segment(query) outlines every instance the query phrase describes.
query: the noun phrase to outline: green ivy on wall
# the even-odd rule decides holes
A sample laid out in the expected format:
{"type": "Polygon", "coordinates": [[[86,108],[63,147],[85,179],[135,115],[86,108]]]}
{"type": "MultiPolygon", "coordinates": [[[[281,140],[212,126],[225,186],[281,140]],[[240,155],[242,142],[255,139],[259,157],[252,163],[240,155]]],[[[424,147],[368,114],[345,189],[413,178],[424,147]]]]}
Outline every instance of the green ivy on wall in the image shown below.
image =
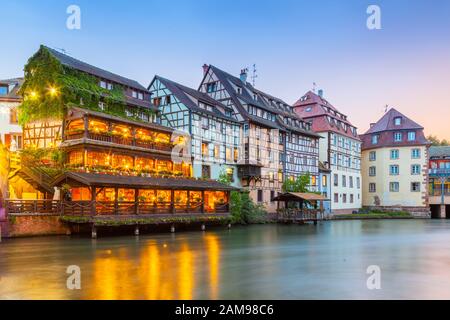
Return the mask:
{"type": "MultiPolygon", "coordinates": [[[[40,50],[33,56],[28,61],[25,67],[25,78],[20,93],[24,98],[23,102],[19,107],[19,122],[23,125],[29,122],[46,119],[62,119],[70,106],[77,106],[118,116],[140,120],[135,110],[131,116],[126,114],[126,105],[123,87],[115,83],[112,90],[104,89],[99,86],[99,80],[95,77],[63,65],[51,53],[46,47],[41,46],[40,50]],[[105,103],[105,110],[100,109],[99,104],[101,102],[105,103]]],[[[152,110],[143,109],[139,111],[151,116],[152,110]]]]}

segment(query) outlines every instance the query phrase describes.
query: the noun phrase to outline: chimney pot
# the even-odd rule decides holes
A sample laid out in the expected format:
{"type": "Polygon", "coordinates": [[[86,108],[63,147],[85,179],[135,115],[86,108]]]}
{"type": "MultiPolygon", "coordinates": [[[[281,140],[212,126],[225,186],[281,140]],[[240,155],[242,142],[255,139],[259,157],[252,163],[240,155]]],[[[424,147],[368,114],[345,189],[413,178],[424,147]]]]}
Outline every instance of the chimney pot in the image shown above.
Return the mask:
{"type": "Polygon", "coordinates": [[[209,66],[206,64],[205,64],[202,66],[203,70],[203,75],[205,76],[208,70],[209,66]]]}
{"type": "Polygon", "coordinates": [[[322,99],[323,97],[323,90],[321,89],[318,90],[318,94],[322,99]]]}
{"type": "Polygon", "coordinates": [[[241,69],[240,78],[240,80],[244,83],[246,83],[247,79],[247,69],[241,69]]]}

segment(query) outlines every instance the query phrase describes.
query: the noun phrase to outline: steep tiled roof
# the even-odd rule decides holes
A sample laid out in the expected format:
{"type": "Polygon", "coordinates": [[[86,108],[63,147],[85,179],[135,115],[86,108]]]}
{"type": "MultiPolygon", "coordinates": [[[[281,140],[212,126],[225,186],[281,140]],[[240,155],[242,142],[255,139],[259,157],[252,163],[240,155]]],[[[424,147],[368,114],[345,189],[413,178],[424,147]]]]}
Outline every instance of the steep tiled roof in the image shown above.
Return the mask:
{"type": "Polygon", "coordinates": [[[167,89],[168,89],[188,108],[194,111],[201,113],[209,114],[213,116],[222,118],[226,119],[230,121],[237,121],[237,120],[224,114],[217,108],[224,109],[228,109],[228,107],[206,94],[175,82],[157,75],[152,82],[156,79],[165,85],[167,89]],[[189,96],[190,96],[200,101],[213,107],[213,111],[209,111],[199,107],[189,96]]]}
{"type": "Polygon", "coordinates": [[[450,146],[431,146],[429,150],[429,157],[432,158],[437,158],[450,157],[450,146]]]}
{"type": "Polygon", "coordinates": [[[378,132],[394,130],[402,130],[415,129],[419,130],[424,128],[398,111],[394,108],[392,108],[384,114],[382,118],[371,127],[365,134],[377,133],[378,132]],[[400,125],[394,125],[394,119],[398,117],[402,119],[400,125]]]}
{"type": "Polygon", "coordinates": [[[418,124],[393,108],[392,108],[364,134],[359,136],[362,141],[362,150],[387,147],[419,146],[428,145],[431,143],[424,137],[423,127],[418,124]],[[401,132],[403,133],[401,141],[394,141],[394,132],[401,132]],[[415,140],[412,141],[408,140],[407,133],[409,131],[415,131],[415,140]],[[371,139],[374,134],[378,134],[378,142],[373,145],[371,139]],[[394,119],[401,116],[401,124],[395,126],[394,119]]]}
{"type": "Polygon", "coordinates": [[[89,186],[97,186],[95,185],[105,186],[132,187],[145,189],[158,188],[184,190],[239,190],[231,186],[226,185],[214,180],[200,180],[184,178],[166,178],[148,177],[128,176],[112,175],[77,172],[67,172],[55,181],[54,186],[59,184],[67,179],[72,179],[82,184],[89,186]]]}
{"type": "Polygon", "coordinates": [[[105,79],[136,89],[140,90],[147,91],[145,87],[138,83],[137,81],[129,79],[94,66],[76,59],[51,48],[44,46],[42,46],[46,49],[62,64],[69,67],[92,75],[105,79]]]}
{"type": "Polygon", "coordinates": [[[242,116],[251,121],[267,127],[286,131],[287,130],[292,130],[307,135],[318,137],[312,130],[306,130],[295,125],[288,125],[282,121],[281,117],[285,117],[300,121],[304,120],[296,114],[291,106],[281,99],[266,93],[253,87],[248,81],[244,82],[239,78],[228,73],[212,65],[208,66],[219,79],[222,84],[225,88],[242,116]],[[270,112],[277,116],[275,122],[252,115],[247,112],[243,106],[243,104],[255,106],[270,112]],[[233,87],[233,85],[241,88],[242,90],[238,94],[233,87]]]}
{"type": "Polygon", "coordinates": [[[299,99],[294,105],[295,112],[301,117],[312,122],[312,129],[316,132],[326,132],[331,131],[354,139],[359,140],[358,136],[356,132],[356,127],[349,122],[346,115],[340,112],[330,103],[324,98],[311,91],[309,91],[299,99]],[[355,127],[355,131],[351,130],[355,127]]]}

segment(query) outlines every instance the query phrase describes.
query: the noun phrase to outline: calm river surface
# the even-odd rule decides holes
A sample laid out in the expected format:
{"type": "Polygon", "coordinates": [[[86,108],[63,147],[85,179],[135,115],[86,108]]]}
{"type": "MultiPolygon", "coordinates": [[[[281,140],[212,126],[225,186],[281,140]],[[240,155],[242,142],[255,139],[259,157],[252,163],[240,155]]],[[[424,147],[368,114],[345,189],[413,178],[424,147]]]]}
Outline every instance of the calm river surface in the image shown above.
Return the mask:
{"type": "Polygon", "coordinates": [[[203,233],[199,231],[170,234],[161,234],[100,238],[96,240],[79,237],[52,237],[5,240],[0,244],[0,299],[395,299],[431,299],[450,298],[450,221],[425,220],[343,221],[324,222],[316,226],[311,225],[301,226],[265,225],[233,228],[229,231],[224,228],[215,228],[203,233]],[[66,290],[66,268],[70,265],[78,265],[81,269],[81,290],[66,290]],[[367,277],[366,270],[369,265],[378,265],[381,269],[381,290],[368,290],[366,284],[367,277]]]}

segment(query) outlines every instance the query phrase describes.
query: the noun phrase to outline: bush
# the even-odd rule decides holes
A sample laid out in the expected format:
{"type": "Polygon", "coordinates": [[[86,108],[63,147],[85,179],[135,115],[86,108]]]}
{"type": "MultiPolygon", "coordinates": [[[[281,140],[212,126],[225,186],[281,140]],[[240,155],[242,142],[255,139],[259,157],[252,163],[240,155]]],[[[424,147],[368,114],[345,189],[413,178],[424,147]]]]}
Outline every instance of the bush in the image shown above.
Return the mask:
{"type": "Polygon", "coordinates": [[[243,224],[264,223],[268,220],[266,218],[267,212],[262,204],[255,204],[251,198],[248,192],[242,192],[232,191],[231,195],[230,212],[231,210],[232,223],[237,224],[243,224]]]}

